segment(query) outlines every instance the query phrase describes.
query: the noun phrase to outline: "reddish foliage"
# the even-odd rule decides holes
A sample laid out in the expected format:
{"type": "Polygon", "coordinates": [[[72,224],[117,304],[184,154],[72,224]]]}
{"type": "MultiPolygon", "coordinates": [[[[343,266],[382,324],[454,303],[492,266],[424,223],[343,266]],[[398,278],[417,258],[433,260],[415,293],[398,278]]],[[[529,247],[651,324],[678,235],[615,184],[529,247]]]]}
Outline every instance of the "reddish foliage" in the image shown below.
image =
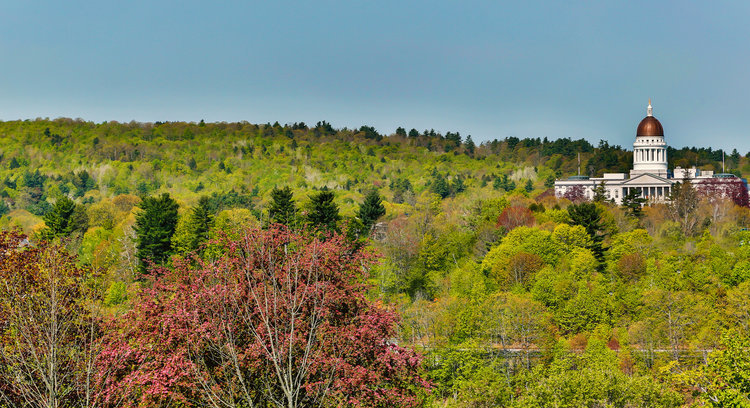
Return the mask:
{"type": "Polygon", "coordinates": [[[550,199],[554,200],[555,198],[555,193],[554,189],[551,188],[544,191],[535,197],[534,200],[538,203],[543,203],[543,201],[549,201],[550,199]]]}
{"type": "Polygon", "coordinates": [[[643,257],[640,253],[630,253],[622,256],[617,264],[617,268],[621,276],[626,280],[634,280],[646,273],[646,263],[643,257]]]}
{"type": "Polygon", "coordinates": [[[618,351],[620,348],[620,343],[616,337],[611,337],[608,342],[607,345],[607,347],[611,350],[618,351]]]}
{"type": "Polygon", "coordinates": [[[116,366],[116,375],[103,384],[109,403],[124,401],[126,406],[154,406],[177,401],[189,406],[210,394],[219,399],[251,402],[264,406],[275,400],[290,406],[308,406],[320,401],[322,395],[333,405],[360,406],[414,406],[419,404],[421,392],[428,385],[419,375],[421,356],[392,343],[398,318],[394,312],[368,301],[364,296],[366,288],[359,275],[373,262],[372,254],[354,248],[339,234],[324,241],[296,234],[282,228],[268,231],[252,230],[239,242],[220,240],[222,255],[213,261],[192,259],[176,263],[172,269],[158,271],[160,276],[142,296],[131,312],[119,320],[120,330],[110,336],[104,365],[116,366]]]}
{"type": "Polygon", "coordinates": [[[745,183],[737,176],[732,178],[712,178],[703,180],[695,185],[698,192],[709,200],[730,199],[736,205],[744,207],[749,207],[750,205],[747,187],[745,183]]]}
{"type": "Polygon", "coordinates": [[[631,355],[625,355],[620,357],[620,361],[619,366],[620,369],[624,374],[631,375],[633,374],[635,366],[635,362],[633,360],[630,356],[631,355]]]}
{"type": "Polygon", "coordinates": [[[497,225],[498,227],[503,226],[509,231],[520,226],[533,226],[535,219],[531,210],[522,206],[511,206],[506,208],[505,208],[498,218],[497,225]]]}
{"type": "Polygon", "coordinates": [[[585,188],[580,185],[576,185],[567,188],[565,192],[562,197],[567,199],[574,203],[580,203],[587,200],[585,194],[585,188]]]}
{"type": "Polygon", "coordinates": [[[575,334],[570,340],[570,348],[575,351],[581,352],[587,348],[588,342],[588,338],[586,334],[582,333],[575,334]]]}

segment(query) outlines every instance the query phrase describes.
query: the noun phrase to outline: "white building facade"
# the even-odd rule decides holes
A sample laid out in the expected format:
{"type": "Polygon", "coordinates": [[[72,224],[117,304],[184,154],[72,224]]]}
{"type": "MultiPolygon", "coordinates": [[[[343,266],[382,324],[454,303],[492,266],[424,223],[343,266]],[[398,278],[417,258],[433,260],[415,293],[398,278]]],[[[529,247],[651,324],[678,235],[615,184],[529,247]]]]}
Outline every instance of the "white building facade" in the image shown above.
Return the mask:
{"type": "Polygon", "coordinates": [[[602,177],[575,176],[562,180],[555,180],[555,196],[560,197],[576,197],[585,198],[590,200],[594,198],[594,191],[597,186],[603,185],[607,198],[612,200],[619,205],[622,201],[623,196],[634,190],[639,191],[641,197],[645,198],[650,202],[664,202],[669,198],[673,185],[686,179],[697,184],[717,179],[737,178],[730,174],[720,174],[714,175],[713,171],[703,171],[697,168],[685,169],[678,167],[672,172],[668,171],[667,156],[667,148],[661,123],[654,117],[650,100],[647,109],[647,115],[640,123],[637,129],[633,152],[633,168],[628,176],[624,173],[604,173],[602,177]]]}

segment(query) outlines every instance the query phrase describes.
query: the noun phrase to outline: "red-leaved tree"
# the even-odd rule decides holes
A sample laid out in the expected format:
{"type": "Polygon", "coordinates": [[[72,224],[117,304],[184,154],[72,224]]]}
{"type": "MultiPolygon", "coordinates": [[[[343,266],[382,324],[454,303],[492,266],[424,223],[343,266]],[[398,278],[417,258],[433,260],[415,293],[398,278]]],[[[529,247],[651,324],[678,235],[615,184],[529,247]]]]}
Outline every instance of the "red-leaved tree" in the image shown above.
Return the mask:
{"type": "Polygon", "coordinates": [[[730,200],[736,205],[746,207],[750,206],[747,186],[740,178],[736,177],[730,178],[712,178],[703,180],[696,184],[696,188],[703,197],[711,202],[715,202],[726,199],[730,200]]]}
{"type": "Polygon", "coordinates": [[[103,395],[109,403],[130,406],[155,406],[177,402],[190,406],[233,407],[275,406],[282,407],[321,406],[418,406],[427,383],[419,376],[421,359],[415,352],[395,344],[393,339],[398,318],[395,313],[366,299],[363,275],[374,260],[372,254],[351,246],[343,236],[335,235],[325,240],[303,235],[278,227],[267,231],[251,230],[239,241],[221,240],[206,251],[206,259],[177,260],[173,268],[158,270],[159,277],[135,305],[134,310],[119,320],[120,329],[109,336],[102,367],[113,364],[115,375],[102,379],[103,395]]]}
{"type": "Polygon", "coordinates": [[[505,227],[507,231],[509,231],[520,226],[532,226],[536,222],[532,212],[529,208],[522,206],[512,206],[505,208],[498,218],[497,225],[499,227],[505,227]]]}
{"type": "Polygon", "coordinates": [[[588,200],[587,199],[585,193],[585,188],[580,185],[575,185],[567,188],[564,194],[563,193],[563,198],[567,199],[574,203],[580,203],[588,200]]]}

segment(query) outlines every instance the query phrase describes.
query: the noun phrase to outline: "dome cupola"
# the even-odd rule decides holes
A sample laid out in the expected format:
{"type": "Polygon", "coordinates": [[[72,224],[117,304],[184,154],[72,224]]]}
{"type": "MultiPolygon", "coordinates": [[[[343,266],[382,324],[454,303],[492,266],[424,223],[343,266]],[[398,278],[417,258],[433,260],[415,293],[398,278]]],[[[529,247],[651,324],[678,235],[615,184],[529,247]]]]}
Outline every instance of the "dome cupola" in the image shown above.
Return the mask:
{"type": "Polygon", "coordinates": [[[650,99],[647,109],[647,116],[638,124],[636,139],[634,143],[633,156],[633,169],[631,172],[631,178],[641,174],[651,174],[663,177],[667,177],[667,147],[665,142],[663,129],[661,124],[653,115],[653,111],[650,99]]]}
{"type": "Polygon", "coordinates": [[[649,104],[647,110],[647,115],[639,124],[637,128],[637,132],[636,136],[659,136],[663,137],[664,133],[663,128],[659,120],[654,117],[652,113],[652,107],[649,99],[649,104]]]}

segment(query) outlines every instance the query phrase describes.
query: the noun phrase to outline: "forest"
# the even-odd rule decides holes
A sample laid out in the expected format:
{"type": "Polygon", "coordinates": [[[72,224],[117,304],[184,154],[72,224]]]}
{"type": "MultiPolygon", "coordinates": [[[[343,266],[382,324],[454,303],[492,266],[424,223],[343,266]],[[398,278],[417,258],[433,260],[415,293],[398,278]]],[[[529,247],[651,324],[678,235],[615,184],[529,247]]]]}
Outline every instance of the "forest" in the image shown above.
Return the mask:
{"type": "MultiPolygon", "coordinates": [[[[281,124],[156,122],[102,123],[63,118],[0,122],[0,407],[270,407],[347,406],[376,407],[750,407],[750,211],[746,194],[722,194],[683,182],[673,189],[669,203],[648,203],[636,196],[617,206],[606,195],[554,197],[553,181],[580,173],[592,176],[631,169],[632,152],[601,140],[596,146],[585,140],[509,137],[476,143],[466,134],[400,128],[386,135],[371,126],[335,129],[329,122],[281,124]]],[[[743,176],[750,174],[750,153],[688,147],[668,149],[669,166],[695,167],[743,176]]]]}

